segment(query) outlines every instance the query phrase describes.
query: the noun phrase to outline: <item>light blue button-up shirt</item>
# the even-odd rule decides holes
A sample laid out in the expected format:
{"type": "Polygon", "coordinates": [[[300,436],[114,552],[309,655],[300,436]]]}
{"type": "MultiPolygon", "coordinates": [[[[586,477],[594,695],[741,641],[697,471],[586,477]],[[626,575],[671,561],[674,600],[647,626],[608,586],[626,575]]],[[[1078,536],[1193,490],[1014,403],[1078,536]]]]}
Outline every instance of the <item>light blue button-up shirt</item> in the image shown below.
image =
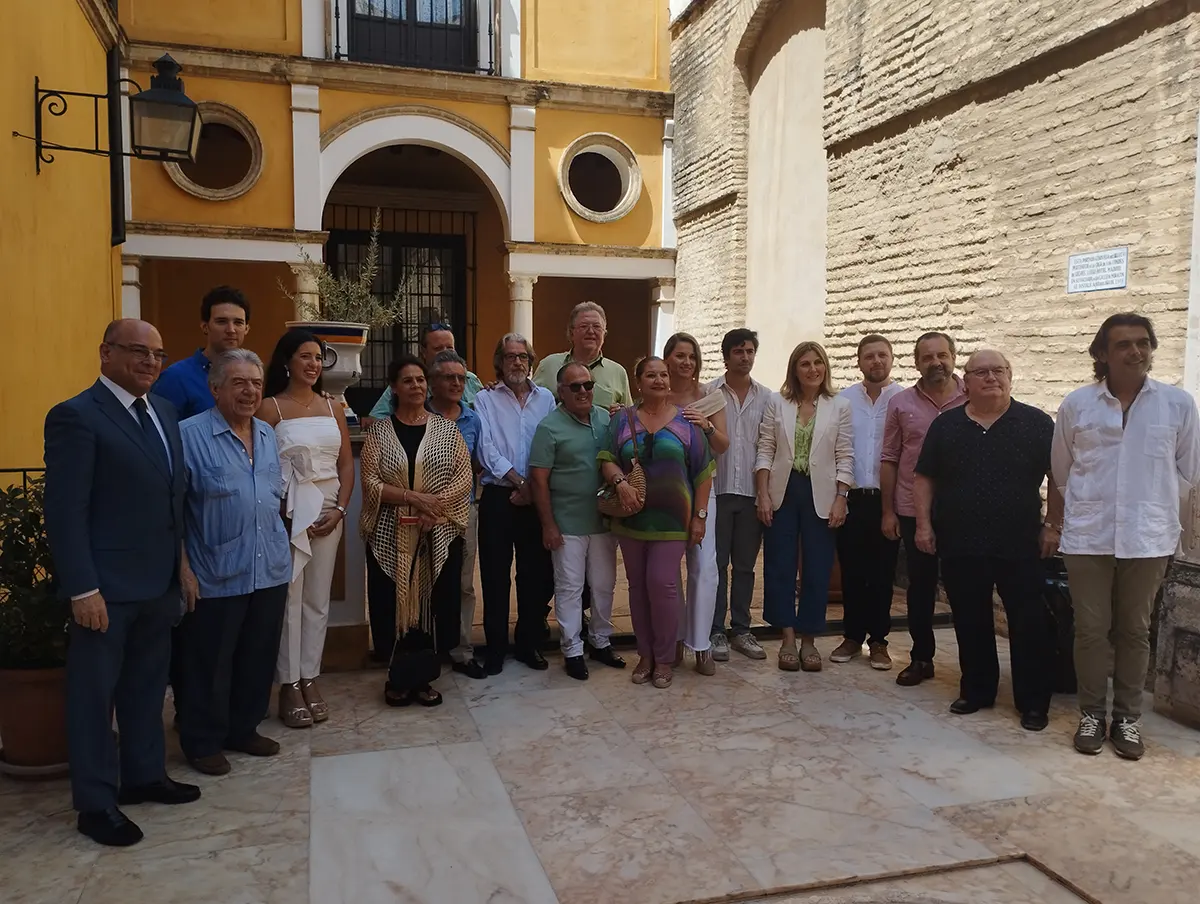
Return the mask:
{"type": "Polygon", "coordinates": [[[281,517],[282,476],[275,434],[268,423],[253,418],[253,461],[218,409],[213,408],[180,423],[186,471],[185,520],[185,546],[203,598],[239,596],[290,582],[291,559],[288,536],[281,517]]]}
{"type": "Polygon", "coordinates": [[[481,391],[475,398],[475,411],[479,416],[482,428],[478,452],[478,459],[483,469],[482,481],[484,485],[508,485],[505,476],[509,470],[514,470],[523,477],[528,477],[528,462],[533,436],[539,423],[557,406],[553,393],[531,382],[523,406],[510,388],[502,383],[494,388],[481,391]]]}

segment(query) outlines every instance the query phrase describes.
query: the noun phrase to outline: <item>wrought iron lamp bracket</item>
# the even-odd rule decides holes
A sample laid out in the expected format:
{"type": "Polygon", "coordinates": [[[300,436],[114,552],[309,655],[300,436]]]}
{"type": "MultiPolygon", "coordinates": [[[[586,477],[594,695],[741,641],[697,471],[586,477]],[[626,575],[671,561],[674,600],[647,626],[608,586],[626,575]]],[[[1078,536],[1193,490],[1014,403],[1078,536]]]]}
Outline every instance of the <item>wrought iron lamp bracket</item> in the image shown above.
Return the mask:
{"type": "MultiPolygon", "coordinates": [[[[84,153],[95,156],[137,156],[131,152],[113,150],[100,147],[100,100],[113,103],[113,95],[40,88],[40,79],[35,76],[35,113],[34,136],[29,136],[13,130],[13,136],[33,141],[35,146],[35,170],[40,175],[42,163],[49,164],[55,162],[55,155],[47,151],[64,151],[84,153]],[[71,146],[45,140],[43,132],[44,116],[61,117],[66,114],[69,103],[68,98],[85,98],[91,101],[93,116],[93,145],[89,147],[71,146]]],[[[134,79],[120,78],[114,85],[122,97],[129,93],[119,91],[120,86],[129,85],[141,92],[141,87],[134,79]]]]}

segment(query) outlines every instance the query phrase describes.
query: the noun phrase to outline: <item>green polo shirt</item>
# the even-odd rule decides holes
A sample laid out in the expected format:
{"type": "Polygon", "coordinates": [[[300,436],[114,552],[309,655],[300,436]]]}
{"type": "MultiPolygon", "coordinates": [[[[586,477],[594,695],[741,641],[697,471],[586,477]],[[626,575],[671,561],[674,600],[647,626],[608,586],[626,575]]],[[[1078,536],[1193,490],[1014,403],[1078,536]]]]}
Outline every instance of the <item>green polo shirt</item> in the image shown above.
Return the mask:
{"type": "MultiPolygon", "coordinates": [[[[593,399],[594,404],[606,409],[613,405],[631,405],[633,400],[630,389],[627,370],[618,363],[602,356],[587,366],[596,384],[593,399]]],[[[541,361],[533,378],[534,383],[548,389],[557,397],[557,378],[559,370],[566,364],[573,361],[570,351],[551,355],[541,361]]]]}
{"type": "Polygon", "coordinates": [[[582,536],[607,532],[607,528],[598,511],[596,495],[602,483],[596,457],[605,443],[610,417],[606,409],[593,405],[589,424],[579,420],[560,405],[538,424],[532,442],[528,466],[549,469],[549,482],[552,513],[561,534],[573,536],[582,536]]]}

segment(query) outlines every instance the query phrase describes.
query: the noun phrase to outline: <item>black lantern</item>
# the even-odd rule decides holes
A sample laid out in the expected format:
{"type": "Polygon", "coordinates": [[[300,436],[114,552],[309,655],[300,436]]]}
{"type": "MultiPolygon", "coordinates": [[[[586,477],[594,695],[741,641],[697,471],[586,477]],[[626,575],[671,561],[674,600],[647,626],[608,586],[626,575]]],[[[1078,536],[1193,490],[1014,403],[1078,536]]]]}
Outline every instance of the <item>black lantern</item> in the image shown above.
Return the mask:
{"type": "MultiPolygon", "coordinates": [[[[42,164],[54,163],[54,151],[68,151],[100,156],[129,156],[160,161],[194,162],[201,133],[201,116],[196,104],[184,94],[179,64],[167,53],[154,63],[157,74],[151,77],[151,87],[144,91],[134,80],[111,77],[107,93],[101,94],[41,88],[39,79],[35,76],[35,133],[30,137],[14,130],[13,136],[32,140],[35,145],[36,170],[40,173],[42,164]],[[69,146],[48,140],[44,135],[44,116],[61,117],[66,114],[70,97],[90,100],[94,125],[92,146],[69,146]],[[113,117],[120,101],[122,84],[138,91],[129,95],[131,138],[131,151],[101,147],[101,125],[100,102],[106,102],[113,117]]],[[[115,119],[110,119],[110,135],[114,147],[119,137],[119,129],[113,134],[111,126],[115,119]]]]}
{"type": "Polygon", "coordinates": [[[184,93],[179,64],[169,54],[165,54],[154,63],[156,74],[151,77],[150,88],[129,97],[131,122],[131,150],[134,157],[179,162],[194,162],[201,133],[201,117],[197,105],[184,93]]]}

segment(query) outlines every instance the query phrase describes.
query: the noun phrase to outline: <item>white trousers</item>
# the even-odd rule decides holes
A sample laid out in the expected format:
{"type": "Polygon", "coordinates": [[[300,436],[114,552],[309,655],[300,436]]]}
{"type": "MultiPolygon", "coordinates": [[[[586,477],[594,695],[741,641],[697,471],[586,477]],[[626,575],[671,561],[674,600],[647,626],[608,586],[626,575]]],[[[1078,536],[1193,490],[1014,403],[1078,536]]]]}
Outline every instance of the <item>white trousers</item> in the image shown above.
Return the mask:
{"type": "Polygon", "coordinates": [[[689,546],[686,553],[687,579],[685,593],[680,594],[683,604],[677,639],[683,641],[687,647],[697,652],[709,649],[715,611],[718,576],[716,553],[716,499],[715,481],[706,507],[708,515],[703,541],[697,546],[689,546]]]}
{"type": "Polygon", "coordinates": [[[617,538],[608,532],[583,536],[563,536],[564,546],[551,552],[555,581],[554,614],[560,628],[560,646],[565,657],[582,656],[584,649],[581,633],[582,625],[582,594],[586,578],[591,594],[591,616],[589,622],[589,641],[595,649],[608,647],[613,630],[612,614],[616,572],[617,538]]]}
{"type": "Polygon", "coordinates": [[[277,662],[276,681],[281,684],[292,684],[303,679],[311,679],[319,676],[328,623],[332,582],[344,521],[339,521],[337,527],[327,536],[310,538],[312,557],[301,572],[290,584],[277,662]]]}
{"type": "Polygon", "coordinates": [[[469,661],[473,656],[471,640],[472,629],[476,607],[476,596],[474,584],[474,576],[477,553],[478,527],[478,504],[476,500],[469,506],[469,517],[464,539],[464,546],[461,579],[460,642],[451,652],[452,659],[460,663],[469,661]]]}

